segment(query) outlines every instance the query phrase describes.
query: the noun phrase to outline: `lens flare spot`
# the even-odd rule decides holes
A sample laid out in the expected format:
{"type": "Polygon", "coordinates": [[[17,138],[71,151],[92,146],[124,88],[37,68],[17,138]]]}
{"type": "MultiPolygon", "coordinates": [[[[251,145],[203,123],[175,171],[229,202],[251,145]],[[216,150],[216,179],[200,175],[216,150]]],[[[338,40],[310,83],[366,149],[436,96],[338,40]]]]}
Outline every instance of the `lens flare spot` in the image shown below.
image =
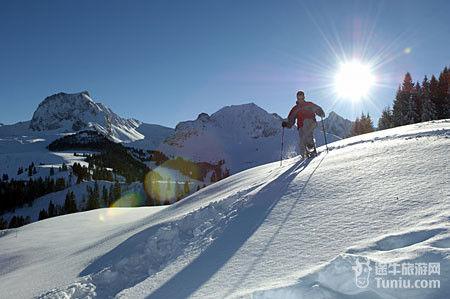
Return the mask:
{"type": "Polygon", "coordinates": [[[99,216],[99,220],[102,222],[106,221],[105,220],[105,217],[102,212],[101,214],[100,212],[99,216]]]}
{"type": "MultiPolygon", "coordinates": [[[[141,194],[134,192],[127,192],[121,196],[121,198],[114,202],[115,203],[111,206],[112,208],[117,207],[136,207],[145,206],[147,203],[145,198],[141,194]]],[[[113,209],[108,209],[111,210],[111,213],[114,213],[113,209]]]]}
{"type": "Polygon", "coordinates": [[[151,200],[158,204],[166,204],[175,202],[188,195],[198,187],[203,175],[204,175],[199,167],[193,162],[179,158],[176,158],[165,162],[154,169],[147,174],[144,180],[144,188],[147,195],[151,200]]]}

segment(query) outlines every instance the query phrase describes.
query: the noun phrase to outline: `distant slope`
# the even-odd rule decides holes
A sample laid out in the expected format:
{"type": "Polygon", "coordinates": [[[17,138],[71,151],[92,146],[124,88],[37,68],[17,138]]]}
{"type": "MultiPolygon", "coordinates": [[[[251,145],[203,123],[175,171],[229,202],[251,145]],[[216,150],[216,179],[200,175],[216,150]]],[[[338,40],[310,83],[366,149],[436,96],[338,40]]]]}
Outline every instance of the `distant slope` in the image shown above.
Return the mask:
{"type": "Polygon", "coordinates": [[[325,130],[329,133],[340,137],[341,138],[346,138],[350,136],[353,123],[353,122],[349,120],[342,117],[333,111],[329,113],[329,114],[324,120],[325,130]]]}
{"type": "Polygon", "coordinates": [[[5,265],[0,272],[0,298],[26,298],[43,294],[42,298],[122,297],[127,298],[203,298],[207,297],[292,298],[448,298],[450,293],[450,204],[448,200],[450,175],[450,119],[407,126],[349,138],[331,144],[329,153],[324,152],[313,160],[301,161],[297,158],[289,159],[281,166],[275,162],[241,172],[206,188],[163,210],[144,219],[137,209],[129,212],[129,220],[134,212],[138,221],[121,223],[120,227],[106,227],[114,224],[114,209],[64,216],[6,231],[0,239],[0,264],[5,265]],[[373,269],[377,263],[440,263],[440,275],[430,277],[440,279],[440,288],[408,289],[384,289],[376,287],[375,274],[370,272],[368,288],[356,288],[353,269],[362,258],[367,258],[373,269]],[[27,280],[32,272],[34,279],[27,280]]]}
{"type": "Polygon", "coordinates": [[[154,150],[158,148],[167,138],[174,134],[175,129],[153,124],[142,123],[135,129],[144,136],[144,138],[127,144],[127,146],[142,149],[150,150],[154,150]]]}
{"type": "MultiPolygon", "coordinates": [[[[226,106],[210,116],[205,113],[201,113],[196,120],[179,123],[175,129],[175,133],[158,148],[167,155],[180,156],[196,161],[209,162],[216,162],[225,159],[225,165],[234,173],[259,165],[279,160],[280,156],[282,128],[281,126],[282,118],[275,114],[271,114],[253,103],[240,105],[226,106]]],[[[293,128],[284,130],[284,157],[290,157],[297,155],[299,139],[297,130],[293,128]]],[[[323,132],[318,127],[314,135],[318,145],[324,144],[323,132]]],[[[328,142],[337,141],[339,137],[329,134],[328,142]]]]}

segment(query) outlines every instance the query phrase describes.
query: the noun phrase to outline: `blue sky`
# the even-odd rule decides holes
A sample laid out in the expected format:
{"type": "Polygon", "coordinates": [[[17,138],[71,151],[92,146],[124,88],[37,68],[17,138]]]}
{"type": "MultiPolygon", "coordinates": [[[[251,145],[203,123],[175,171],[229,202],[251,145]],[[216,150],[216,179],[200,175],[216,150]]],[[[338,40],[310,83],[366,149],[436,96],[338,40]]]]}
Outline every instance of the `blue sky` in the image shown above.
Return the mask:
{"type": "Polygon", "coordinates": [[[305,90],[308,98],[323,106],[326,112],[333,110],[348,118],[352,118],[364,111],[378,117],[382,108],[392,102],[397,87],[406,71],[411,72],[415,80],[422,80],[424,75],[436,74],[450,63],[450,1],[214,1],[90,1],[2,1],[0,5],[0,122],[7,123],[30,119],[38,104],[47,96],[60,91],[73,92],[88,90],[93,98],[106,104],[120,115],[139,119],[146,122],[174,126],[180,121],[194,119],[201,112],[212,113],[226,105],[254,102],[268,111],[286,115],[294,102],[297,89],[305,90]],[[340,60],[355,58],[374,64],[375,74],[381,86],[372,87],[370,100],[354,103],[344,100],[337,101],[331,85],[340,60]]]}

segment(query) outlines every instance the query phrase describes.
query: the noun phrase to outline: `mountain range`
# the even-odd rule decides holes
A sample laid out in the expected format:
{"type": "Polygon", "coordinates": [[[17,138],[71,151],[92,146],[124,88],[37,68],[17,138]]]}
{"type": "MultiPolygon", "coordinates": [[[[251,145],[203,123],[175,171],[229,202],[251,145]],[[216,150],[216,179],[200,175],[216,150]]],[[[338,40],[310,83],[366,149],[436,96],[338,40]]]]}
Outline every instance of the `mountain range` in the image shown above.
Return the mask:
{"type": "MultiPolygon", "coordinates": [[[[216,163],[223,160],[227,168],[233,173],[255,166],[274,161],[280,158],[280,152],[282,132],[281,124],[282,119],[278,114],[270,113],[253,103],[239,105],[227,106],[210,115],[202,113],[194,120],[180,122],[174,129],[154,124],[147,124],[135,119],[129,119],[121,117],[103,104],[93,100],[88,91],[83,91],[78,93],[70,94],[61,92],[47,97],[39,104],[30,121],[0,126],[0,136],[6,137],[4,140],[21,144],[30,144],[40,140],[44,146],[63,135],[87,129],[95,130],[105,135],[113,141],[122,143],[126,146],[146,150],[157,150],[169,157],[182,157],[197,162],[216,163]]],[[[327,138],[328,142],[332,142],[348,135],[351,122],[332,112],[325,122],[328,134],[327,138]]],[[[296,129],[291,129],[284,132],[284,157],[292,157],[298,153],[298,137],[296,129]]],[[[318,125],[315,132],[317,146],[324,145],[323,133],[318,125]]],[[[9,151],[0,152],[12,154],[15,149],[14,145],[9,151]]]]}

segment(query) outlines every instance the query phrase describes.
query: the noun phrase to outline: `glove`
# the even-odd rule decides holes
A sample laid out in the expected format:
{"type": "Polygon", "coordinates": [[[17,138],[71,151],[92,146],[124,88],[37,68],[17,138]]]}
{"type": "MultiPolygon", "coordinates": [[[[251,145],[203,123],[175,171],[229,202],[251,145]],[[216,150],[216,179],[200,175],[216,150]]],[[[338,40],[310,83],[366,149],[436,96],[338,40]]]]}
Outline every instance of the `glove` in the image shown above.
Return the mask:
{"type": "Polygon", "coordinates": [[[289,123],[286,121],[282,121],[282,127],[284,128],[289,127],[289,123]]]}
{"type": "Polygon", "coordinates": [[[325,118],[325,114],[323,110],[321,108],[317,113],[319,116],[323,118],[324,116],[325,118]]]}

